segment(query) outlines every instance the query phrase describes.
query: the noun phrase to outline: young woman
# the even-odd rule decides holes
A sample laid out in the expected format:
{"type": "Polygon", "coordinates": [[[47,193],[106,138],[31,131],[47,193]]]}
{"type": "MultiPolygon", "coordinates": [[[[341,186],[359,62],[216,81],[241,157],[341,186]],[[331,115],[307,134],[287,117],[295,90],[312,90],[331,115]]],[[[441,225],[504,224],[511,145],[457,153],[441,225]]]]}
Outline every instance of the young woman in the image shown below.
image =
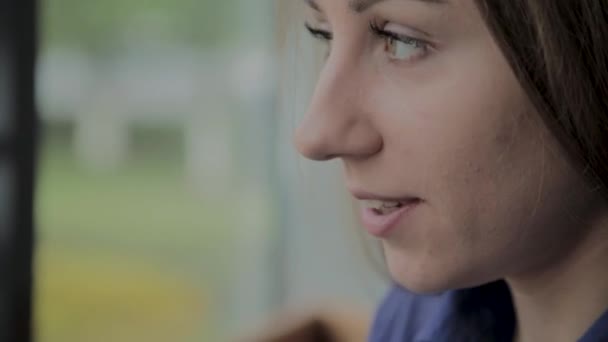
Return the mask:
{"type": "Polygon", "coordinates": [[[378,310],[370,341],[553,341],[608,341],[608,3],[604,0],[551,1],[547,0],[305,0],[310,9],[306,25],[311,34],[328,44],[327,57],[308,112],[294,139],[299,152],[313,160],[341,159],[347,187],[361,205],[361,219],[368,232],[380,238],[394,286],[378,310]]]}

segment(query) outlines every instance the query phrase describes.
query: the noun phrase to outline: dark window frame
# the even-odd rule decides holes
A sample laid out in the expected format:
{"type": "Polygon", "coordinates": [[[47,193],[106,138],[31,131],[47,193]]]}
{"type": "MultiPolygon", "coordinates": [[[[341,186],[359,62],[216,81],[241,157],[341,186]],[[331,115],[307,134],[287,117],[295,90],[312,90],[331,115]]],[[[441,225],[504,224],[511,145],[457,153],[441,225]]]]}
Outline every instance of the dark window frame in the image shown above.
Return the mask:
{"type": "Polygon", "coordinates": [[[7,211],[3,211],[9,217],[3,217],[0,238],[0,341],[28,342],[32,340],[32,297],[33,275],[34,227],[33,213],[35,182],[35,168],[38,119],[35,106],[35,65],[37,45],[37,0],[0,0],[0,65],[0,83],[5,85],[4,103],[0,103],[0,118],[6,123],[0,133],[0,164],[6,168],[8,180],[3,180],[8,187],[0,188],[0,191],[10,191],[7,211]]]}

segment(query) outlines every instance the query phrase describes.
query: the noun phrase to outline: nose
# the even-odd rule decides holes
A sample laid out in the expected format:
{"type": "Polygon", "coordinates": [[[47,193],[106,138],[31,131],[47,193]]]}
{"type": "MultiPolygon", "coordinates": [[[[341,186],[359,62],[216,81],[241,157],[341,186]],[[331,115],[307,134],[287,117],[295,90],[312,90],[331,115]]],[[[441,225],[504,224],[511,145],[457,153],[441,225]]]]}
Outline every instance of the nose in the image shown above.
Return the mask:
{"type": "Polygon", "coordinates": [[[300,154],[309,159],[321,161],[336,158],[365,158],[375,154],[382,149],[382,138],[380,134],[374,127],[369,112],[363,109],[365,84],[357,81],[357,69],[348,67],[348,62],[335,60],[331,65],[329,60],[321,74],[313,95],[307,114],[297,129],[294,138],[295,145],[300,154]]]}

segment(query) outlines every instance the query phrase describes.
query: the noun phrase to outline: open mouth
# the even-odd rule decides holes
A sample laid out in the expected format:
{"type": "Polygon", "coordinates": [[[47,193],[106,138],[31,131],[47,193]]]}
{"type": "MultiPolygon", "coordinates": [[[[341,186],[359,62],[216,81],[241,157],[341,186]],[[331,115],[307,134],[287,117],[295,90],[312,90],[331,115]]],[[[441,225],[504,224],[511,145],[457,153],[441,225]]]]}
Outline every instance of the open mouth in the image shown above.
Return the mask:
{"type": "Polygon", "coordinates": [[[419,201],[418,199],[410,199],[412,200],[396,201],[374,200],[362,200],[363,207],[368,208],[375,214],[381,216],[387,215],[392,213],[407,205],[415,203],[419,201]]]}
{"type": "Polygon", "coordinates": [[[418,198],[408,198],[404,199],[360,199],[361,211],[361,223],[371,234],[380,238],[387,238],[389,233],[398,226],[404,227],[407,217],[411,216],[411,212],[423,201],[418,198]]]}

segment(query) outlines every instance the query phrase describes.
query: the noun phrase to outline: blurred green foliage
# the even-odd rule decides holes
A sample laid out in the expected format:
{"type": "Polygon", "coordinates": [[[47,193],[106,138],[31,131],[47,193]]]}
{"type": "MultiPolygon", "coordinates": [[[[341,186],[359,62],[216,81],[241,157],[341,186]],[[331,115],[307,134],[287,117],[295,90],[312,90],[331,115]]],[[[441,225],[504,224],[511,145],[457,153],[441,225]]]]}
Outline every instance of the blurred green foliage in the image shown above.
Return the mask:
{"type": "Polygon", "coordinates": [[[109,172],[98,172],[86,169],[73,155],[69,126],[64,124],[47,125],[42,145],[36,214],[39,229],[36,271],[36,326],[37,340],[43,342],[100,341],[216,341],[218,330],[218,310],[230,273],[230,242],[234,239],[229,205],[216,200],[205,199],[192,192],[184,178],[182,166],[173,152],[180,150],[178,131],[169,127],[165,130],[148,127],[134,129],[135,142],[131,151],[133,157],[120,169],[109,172]],[[163,149],[156,149],[152,137],[159,137],[155,144],[164,145],[163,149]]]}
{"type": "Polygon", "coordinates": [[[95,56],[102,55],[109,56],[126,47],[129,42],[124,34],[134,34],[135,38],[148,35],[156,41],[167,41],[174,44],[181,43],[207,48],[229,43],[235,38],[240,28],[238,13],[238,0],[223,0],[219,1],[209,0],[115,0],[93,1],[67,0],[49,0],[42,3],[42,26],[41,30],[43,46],[55,46],[79,47],[95,56]]]}
{"type": "MultiPolygon", "coordinates": [[[[39,342],[216,341],[224,326],[222,312],[228,302],[234,259],[235,228],[239,223],[229,199],[210,198],[194,190],[186,178],[184,167],[184,139],[182,128],[165,124],[130,127],[128,160],[117,169],[103,171],[87,169],[76,157],[72,129],[74,122],[63,122],[46,118],[44,135],[41,144],[36,213],[38,236],[36,263],[36,335],[39,342]]],[[[41,58],[49,50],[75,50],[90,62],[92,71],[103,73],[104,67],[127,57],[146,58],[149,51],[186,50],[214,50],[245,40],[242,33],[259,29],[243,18],[254,0],[106,0],[102,1],[49,0],[41,2],[41,58]],[[146,50],[147,45],[162,48],[146,50]]]]}

